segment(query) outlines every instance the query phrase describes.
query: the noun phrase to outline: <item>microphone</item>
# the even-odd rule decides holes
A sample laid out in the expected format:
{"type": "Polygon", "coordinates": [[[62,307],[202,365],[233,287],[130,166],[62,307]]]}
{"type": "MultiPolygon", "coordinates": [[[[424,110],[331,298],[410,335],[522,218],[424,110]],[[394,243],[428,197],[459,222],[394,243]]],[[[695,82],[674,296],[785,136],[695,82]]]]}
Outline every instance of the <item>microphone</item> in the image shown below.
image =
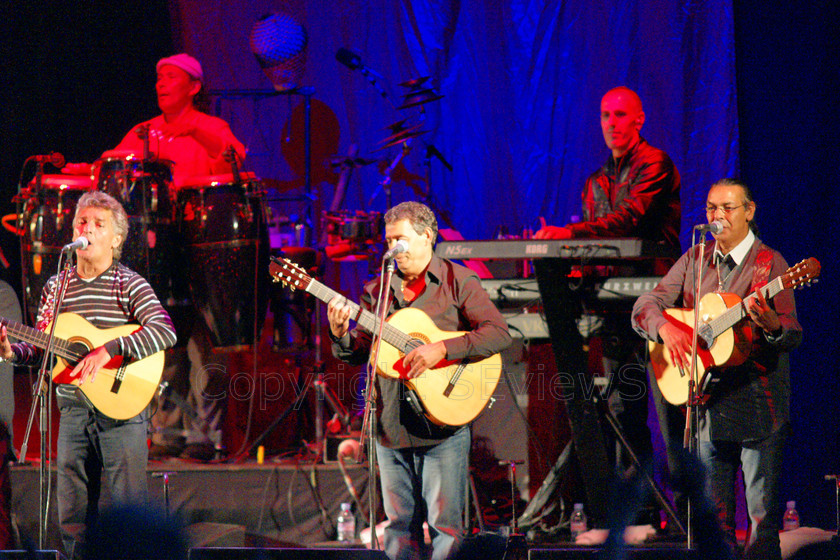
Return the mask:
{"type": "Polygon", "coordinates": [[[724,227],[723,221],[717,220],[710,223],[697,225],[693,227],[696,231],[703,232],[709,232],[715,234],[720,234],[724,227]]]}
{"type": "Polygon", "coordinates": [[[348,67],[349,69],[354,70],[365,67],[364,66],[361,61],[361,57],[358,55],[347,49],[342,47],[337,51],[336,56],[337,61],[348,67]]]}
{"type": "Polygon", "coordinates": [[[60,168],[65,165],[65,157],[61,154],[57,152],[53,152],[47,155],[36,155],[31,157],[31,159],[38,163],[51,163],[54,167],[60,168]]]}
{"type": "Polygon", "coordinates": [[[80,236],[73,242],[64,246],[61,252],[70,252],[77,249],[85,249],[89,245],[89,241],[84,237],[80,236]]]}
{"type": "Polygon", "coordinates": [[[383,260],[389,260],[394,258],[395,256],[408,250],[408,242],[404,240],[398,240],[394,247],[387,251],[383,256],[383,260]]]}

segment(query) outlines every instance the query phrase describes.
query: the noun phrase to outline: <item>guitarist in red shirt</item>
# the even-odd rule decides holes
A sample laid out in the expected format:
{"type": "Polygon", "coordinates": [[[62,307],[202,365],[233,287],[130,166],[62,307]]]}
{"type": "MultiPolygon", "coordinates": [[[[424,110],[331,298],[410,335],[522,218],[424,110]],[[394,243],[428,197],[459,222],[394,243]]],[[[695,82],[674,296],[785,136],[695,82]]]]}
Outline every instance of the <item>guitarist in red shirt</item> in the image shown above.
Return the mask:
{"type": "MultiPolygon", "coordinates": [[[[379,422],[376,446],[385,512],[390,523],[385,532],[385,551],[389,558],[417,558],[423,542],[422,523],[427,520],[432,540],[432,559],[437,560],[454,557],[463,539],[463,513],[470,445],[470,426],[444,426],[431,422],[418,408],[423,407],[400,379],[377,377],[379,422]]],[[[388,289],[390,305],[388,315],[407,308],[421,309],[442,331],[466,331],[463,335],[423,345],[407,353],[401,364],[405,379],[414,379],[444,360],[483,358],[499,353],[511,343],[506,323],[483,289],[477,276],[468,269],[434,255],[434,244],[438,231],[436,218],[428,206],[415,202],[403,202],[385,214],[386,241],[391,249],[400,241],[406,249],[396,256],[397,271],[388,289]]],[[[335,297],[327,307],[334,356],[354,364],[364,364],[368,359],[371,340],[369,332],[359,327],[349,330],[352,307],[344,297],[335,297]]],[[[376,279],[365,285],[361,303],[363,309],[372,310],[380,282],[376,279]]]]}
{"type": "MultiPolygon", "coordinates": [[[[748,357],[740,365],[716,368],[719,380],[708,394],[708,399],[700,409],[699,432],[699,452],[707,470],[707,485],[725,533],[735,547],[735,483],[738,466],[743,469],[748,513],[752,522],[748,546],[757,547],[763,558],[781,558],[778,533],[781,521],[779,490],[783,448],[789,429],[789,405],[790,389],[788,352],[800,343],[803,334],[797,320],[792,290],[785,290],[769,301],[759,289],[789,269],[784,257],[757,239],[755,221],[756,205],[749,189],[737,179],[723,179],[712,185],[707,197],[706,209],[708,223],[718,221],[723,227],[705,247],[702,268],[701,297],[712,292],[731,293],[742,298],[747,313],[748,357]],[[758,296],[745,299],[755,292],[758,296]]],[[[662,312],[673,307],[695,308],[694,291],[696,280],[692,264],[700,253],[697,245],[681,257],[653,291],[640,297],[634,306],[632,320],[635,330],[644,337],[661,344],[675,365],[689,372],[692,336],[666,318],[662,312]]]]}

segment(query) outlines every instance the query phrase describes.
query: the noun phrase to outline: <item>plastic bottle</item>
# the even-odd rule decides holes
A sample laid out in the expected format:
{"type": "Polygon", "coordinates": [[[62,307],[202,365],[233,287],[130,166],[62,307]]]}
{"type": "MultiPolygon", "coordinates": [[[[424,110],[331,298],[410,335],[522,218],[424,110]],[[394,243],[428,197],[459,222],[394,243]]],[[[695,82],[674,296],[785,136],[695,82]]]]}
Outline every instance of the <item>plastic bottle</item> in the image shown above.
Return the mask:
{"type": "Polygon", "coordinates": [[[351,510],[351,503],[341,503],[340,510],[337,520],[337,540],[341,542],[353,542],[355,539],[355,517],[351,510]]]}
{"type": "Polygon", "coordinates": [[[575,503],[573,512],[570,519],[570,528],[573,542],[581,534],[587,531],[587,519],[583,509],[583,503],[575,503]]]}
{"type": "Polygon", "coordinates": [[[786,510],[783,517],[783,531],[791,531],[800,528],[800,520],[799,515],[796,509],[796,501],[788,501],[786,505],[786,510]]]}

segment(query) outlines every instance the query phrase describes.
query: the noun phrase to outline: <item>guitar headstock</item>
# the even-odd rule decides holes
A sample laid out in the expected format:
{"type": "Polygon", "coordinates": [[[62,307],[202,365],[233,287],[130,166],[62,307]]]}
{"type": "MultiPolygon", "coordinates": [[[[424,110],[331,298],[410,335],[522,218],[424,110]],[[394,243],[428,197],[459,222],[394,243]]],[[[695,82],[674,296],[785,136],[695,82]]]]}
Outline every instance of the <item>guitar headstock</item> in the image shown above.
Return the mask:
{"type": "Polygon", "coordinates": [[[272,256],[269,266],[269,273],[271,274],[273,281],[281,283],[292,290],[299,289],[305,290],[313,279],[297,264],[287,259],[280,260],[272,256]]]}
{"type": "Polygon", "coordinates": [[[808,258],[789,268],[782,277],[782,284],[785,289],[796,288],[800,288],[810,284],[818,278],[821,271],[821,264],[814,258],[808,258]]]}

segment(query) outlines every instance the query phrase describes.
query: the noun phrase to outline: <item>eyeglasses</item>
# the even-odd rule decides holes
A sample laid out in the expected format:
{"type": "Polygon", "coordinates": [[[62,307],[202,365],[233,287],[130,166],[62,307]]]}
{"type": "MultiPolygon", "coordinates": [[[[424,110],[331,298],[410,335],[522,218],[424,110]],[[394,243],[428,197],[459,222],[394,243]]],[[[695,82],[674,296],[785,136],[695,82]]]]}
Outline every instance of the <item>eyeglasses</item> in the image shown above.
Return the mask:
{"type": "Polygon", "coordinates": [[[707,215],[714,215],[720,209],[726,217],[734,211],[739,208],[747,206],[747,203],[739,205],[735,206],[727,205],[719,206],[711,205],[707,205],[705,210],[706,210],[707,215]]]}

